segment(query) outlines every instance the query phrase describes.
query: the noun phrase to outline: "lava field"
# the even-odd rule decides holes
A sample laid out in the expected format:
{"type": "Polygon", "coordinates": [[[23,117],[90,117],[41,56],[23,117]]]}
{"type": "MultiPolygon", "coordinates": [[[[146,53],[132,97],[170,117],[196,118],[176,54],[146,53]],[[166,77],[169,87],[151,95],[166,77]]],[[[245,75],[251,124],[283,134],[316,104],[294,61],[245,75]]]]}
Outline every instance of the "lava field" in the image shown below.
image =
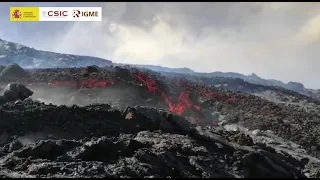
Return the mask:
{"type": "Polygon", "coordinates": [[[11,65],[6,67],[0,67],[0,90],[5,92],[0,98],[0,162],[0,176],[5,177],[142,177],[146,178],[165,177],[193,177],[197,178],[228,177],[234,178],[249,177],[286,177],[291,178],[316,177],[320,176],[318,172],[320,151],[319,126],[320,115],[318,109],[310,111],[294,106],[289,106],[268,101],[251,94],[222,89],[177,78],[165,77],[149,70],[111,66],[103,68],[92,66],[84,68],[36,69],[25,70],[16,65],[11,65]],[[281,146],[275,142],[266,142],[257,136],[270,131],[285,142],[281,146]],[[247,129],[250,135],[239,128],[230,132],[223,126],[236,124],[247,129]],[[290,142],[298,144],[300,149],[304,149],[305,153],[299,153],[294,149],[284,147],[290,142]]]}

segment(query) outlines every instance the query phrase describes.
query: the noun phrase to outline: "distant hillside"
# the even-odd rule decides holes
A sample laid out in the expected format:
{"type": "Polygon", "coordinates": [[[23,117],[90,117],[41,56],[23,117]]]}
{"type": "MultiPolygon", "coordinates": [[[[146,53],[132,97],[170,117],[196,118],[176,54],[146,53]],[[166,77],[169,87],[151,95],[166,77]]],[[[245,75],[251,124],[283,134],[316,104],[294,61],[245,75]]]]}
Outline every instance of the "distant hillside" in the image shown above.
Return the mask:
{"type": "Polygon", "coordinates": [[[193,70],[186,68],[171,68],[158,66],[142,65],[136,65],[134,66],[143,67],[154,71],[161,72],[168,75],[168,73],[185,74],[203,77],[214,77],[235,78],[239,78],[247,82],[266,86],[276,86],[284,88],[290,90],[318,99],[320,99],[320,90],[309,89],[305,88],[303,84],[298,82],[293,82],[285,83],[277,80],[271,79],[264,79],[253,73],[250,75],[246,75],[238,73],[230,72],[214,72],[206,73],[194,72],[193,70]]]}
{"type": "MultiPolygon", "coordinates": [[[[117,65],[125,65],[123,64],[112,63],[112,61],[96,57],[65,54],[57,53],[46,51],[37,50],[26,46],[11,42],[0,39],[0,65],[4,65],[17,64],[24,68],[44,68],[67,67],[82,67],[92,65],[102,66],[117,65]]],[[[264,79],[260,77],[255,74],[248,75],[244,75],[239,73],[229,72],[219,72],[203,73],[195,72],[188,68],[171,68],[159,66],[151,65],[136,65],[132,64],[130,65],[140,68],[144,68],[149,69],[153,71],[165,73],[189,74],[190,75],[205,77],[216,77],[239,78],[251,83],[267,86],[277,86],[285,88],[306,95],[319,99],[320,99],[320,90],[306,89],[302,83],[294,82],[284,83],[280,81],[271,79],[264,79]]]]}
{"type": "Polygon", "coordinates": [[[245,75],[237,73],[229,72],[214,72],[210,73],[194,73],[199,76],[210,77],[222,77],[239,78],[251,83],[258,84],[266,86],[276,86],[284,88],[290,90],[309,96],[319,99],[320,99],[320,90],[316,90],[310,89],[305,88],[303,84],[298,82],[294,82],[290,81],[289,83],[285,83],[277,80],[271,79],[264,79],[260,77],[253,73],[254,74],[249,75],[245,75]]]}
{"type": "Polygon", "coordinates": [[[25,68],[41,68],[64,67],[79,67],[92,65],[105,66],[112,64],[112,61],[100,58],[87,56],[82,56],[66,54],[56,53],[45,51],[38,50],[25,46],[0,39],[0,65],[7,65],[15,63],[25,68]]]}
{"type": "Polygon", "coordinates": [[[216,72],[204,73],[196,72],[188,68],[172,68],[160,66],[150,65],[131,65],[133,66],[141,68],[146,68],[157,72],[174,73],[187,74],[200,76],[205,77],[218,77],[235,78],[239,78],[251,83],[263,85],[268,86],[277,86],[281,87],[298,92],[303,92],[306,90],[303,84],[298,82],[293,82],[285,83],[277,80],[271,79],[264,79],[253,73],[250,75],[246,75],[238,73],[232,72],[222,72],[218,71],[216,72]]]}
{"type": "Polygon", "coordinates": [[[208,77],[225,77],[236,78],[240,78],[248,82],[258,84],[269,86],[278,86],[295,91],[300,92],[304,90],[304,85],[300,83],[296,82],[283,83],[283,82],[277,80],[269,79],[264,79],[253,73],[250,75],[244,75],[239,73],[227,72],[212,72],[210,73],[195,73],[198,75],[208,77]]]}
{"type": "Polygon", "coordinates": [[[194,71],[188,68],[171,68],[159,66],[151,65],[132,65],[140,68],[145,68],[158,72],[172,72],[177,73],[190,74],[195,73],[194,71]]]}

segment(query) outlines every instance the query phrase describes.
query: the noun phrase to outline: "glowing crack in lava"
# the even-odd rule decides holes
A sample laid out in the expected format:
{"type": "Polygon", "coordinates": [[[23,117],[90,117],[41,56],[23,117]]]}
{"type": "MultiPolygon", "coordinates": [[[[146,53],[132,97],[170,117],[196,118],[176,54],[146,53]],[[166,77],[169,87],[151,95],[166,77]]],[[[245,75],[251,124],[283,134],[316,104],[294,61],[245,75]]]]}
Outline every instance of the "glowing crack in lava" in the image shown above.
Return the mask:
{"type": "MultiPolygon", "coordinates": [[[[173,103],[173,101],[163,92],[157,87],[157,84],[155,80],[151,79],[146,75],[142,73],[138,73],[134,75],[138,81],[143,83],[147,88],[148,92],[153,94],[158,93],[161,97],[167,104],[169,108],[169,112],[170,111],[176,114],[181,115],[188,109],[193,109],[197,111],[200,111],[200,106],[196,105],[192,105],[190,98],[190,91],[180,92],[178,95],[177,99],[178,103],[173,103]]],[[[48,84],[54,86],[62,86],[83,87],[89,88],[100,87],[104,87],[110,85],[108,84],[113,84],[116,82],[113,80],[101,80],[91,79],[88,79],[84,80],[72,81],[54,80],[49,82],[48,84]]]]}
{"type": "MultiPolygon", "coordinates": [[[[212,92],[211,90],[204,87],[192,84],[184,83],[180,82],[176,83],[176,85],[184,88],[185,90],[181,92],[178,92],[177,96],[170,97],[163,91],[158,87],[156,80],[152,79],[146,74],[139,72],[140,73],[133,74],[137,81],[145,85],[149,93],[151,93],[160,96],[161,98],[168,106],[169,111],[173,113],[178,115],[182,115],[189,110],[193,110],[195,112],[201,112],[201,107],[192,103],[191,97],[191,93],[195,89],[199,89],[199,96],[202,97],[211,98],[219,101],[223,101],[229,103],[235,103],[240,101],[236,98],[232,98],[225,94],[216,92],[212,92]]],[[[104,87],[115,83],[117,81],[110,79],[106,80],[88,79],[83,80],[76,80],[72,81],[54,80],[49,82],[49,85],[56,86],[70,86],[79,88],[82,87],[90,88],[99,87],[104,87]]],[[[204,123],[204,121],[201,121],[202,118],[190,116],[186,117],[192,122],[200,125],[204,123]]]]}
{"type": "MultiPolygon", "coordinates": [[[[178,86],[184,87],[187,91],[180,92],[177,97],[177,103],[173,103],[173,100],[171,99],[163,92],[158,88],[155,80],[149,78],[147,75],[140,72],[135,75],[136,79],[144,83],[148,89],[149,92],[155,93],[159,93],[164,101],[166,102],[168,106],[170,111],[176,114],[181,115],[189,109],[200,111],[201,107],[197,105],[192,104],[191,98],[190,96],[192,90],[196,89],[200,89],[200,97],[204,97],[217,100],[218,101],[223,101],[223,102],[232,104],[233,103],[237,103],[241,101],[241,99],[231,97],[226,94],[219,92],[212,92],[212,90],[211,89],[207,89],[203,86],[196,85],[188,83],[178,82],[175,84],[178,86]]],[[[201,120],[193,118],[195,122],[196,121],[198,122],[201,120]]]]}
{"type": "Polygon", "coordinates": [[[134,76],[140,81],[144,83],[147,87],[149,92],[154,93],[158,92],[160,90],[157,87],[156,81],[148,78],[145,74],[141,73],[139,73],[134,76]]]}
{"type": "Polygon", "coordinates": [[[178,103],[173,103],[173,101],[163,92],[158,88],[155,80],[151,79],[146,75],[142,73],[137,73],[135,76],[137,79],[139,81],[146,85],[147,88],[150,93],[159,93],[163,100],[168,104],[169,110],[170,111],[178,115],[182,115],[186,110],[191,108],[196,110],[199,111],[200,111],[200,106],[196,105],[192,105],[190,98],[190,92],[186,91],[182,92],[180,92],[177,99],[178,103]]]}
{"type": "MultiPolygon", "coordinates": [[[[169,111],[175,114],[180,115],[184,115],[186,119],[190,122],[194,124],[201,125],[207,125],[218,126],[217,121],[206,121],[211,118],[203,111],[199,105],[193,104],[191,94],[196,96],[198,98],[202,98],[207,100],[212,99],[212,100],[226,103],[231,104],[244,104],[248,101],[247,97],[240,96],[236,96],[231,93],[217,91],[216,89],[200,84],[183,81],[177,82],[175,83],[176,87],[181,87],[185,90],[179,92],[175,95],[169,97],[164,91],[159,88],[156,80],[151,79],[149,75],[144,73],[138,72],[138,73],[131,74],[135,77],[136,81],[146,86],[148,92],[158,96],[167,104],[169,111]]],[[[54,80],[47,83],[52,86],[70,86],[78,88],[83,87],[90,88],[101,87],[105,87],[114,84],[119,81],[112,78],[105,80],[91,79],[67,81],[65,80],[54,80]]],[[[278,117],[280,113],[276,113],[274,109],[270,107],[256,113],[260,115],[274,117],[278,117]]],[[[26,81],[25,84],[32,84],[37,82],[26,81]]],[[[121,78],[120,76],[115,78],[121,78]]]]}

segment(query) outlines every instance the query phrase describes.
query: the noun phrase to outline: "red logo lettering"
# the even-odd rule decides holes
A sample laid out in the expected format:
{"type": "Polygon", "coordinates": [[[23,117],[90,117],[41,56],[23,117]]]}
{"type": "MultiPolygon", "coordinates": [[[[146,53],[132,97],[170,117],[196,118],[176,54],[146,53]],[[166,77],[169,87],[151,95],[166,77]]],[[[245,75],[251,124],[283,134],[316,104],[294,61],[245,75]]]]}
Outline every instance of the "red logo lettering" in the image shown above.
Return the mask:
{"type": "Polygon", "coordinates": [[[47,16],[56,17],[67,17],[68,15],[68,11],[47,11],[47,15],[46,13],[47,16]]]}

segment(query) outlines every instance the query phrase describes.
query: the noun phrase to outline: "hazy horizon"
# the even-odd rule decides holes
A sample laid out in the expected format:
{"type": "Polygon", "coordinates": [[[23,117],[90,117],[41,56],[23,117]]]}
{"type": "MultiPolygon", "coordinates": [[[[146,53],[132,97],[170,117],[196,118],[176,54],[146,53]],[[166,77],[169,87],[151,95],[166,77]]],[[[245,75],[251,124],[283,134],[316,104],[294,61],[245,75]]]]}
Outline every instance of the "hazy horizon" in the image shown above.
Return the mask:
{"type": "Polygon", "coordinates": [[[34,3],[20,2],[13,3],[9,2],[2,2],[0,9],[0,20],[3,26],[0,30],[0,38],[42,50],[64,53],[95,56],[110,60],[116,63],[121,63],[157,65],[174,68],[181,68],[186,67],[198,72],[211,72],[216,71],[241,73],[246,75],[254,73],[263,78],[280,80],[284,82],[293,81],[301,82],[308,88],[320,88],[316,78],[320,76],[319,68],[320,48],[319,44],[320,36],[320,2],[262,2],[258,3],[250,2],[188,2],[178,3],[168,2],[164,3],[156,2],[106,2],[94,3],[87,2],[83,3],[77,2],[38,2],[34,3]],[[9,6],[103,6],[103,22],[9,22],[9,6]]]}

